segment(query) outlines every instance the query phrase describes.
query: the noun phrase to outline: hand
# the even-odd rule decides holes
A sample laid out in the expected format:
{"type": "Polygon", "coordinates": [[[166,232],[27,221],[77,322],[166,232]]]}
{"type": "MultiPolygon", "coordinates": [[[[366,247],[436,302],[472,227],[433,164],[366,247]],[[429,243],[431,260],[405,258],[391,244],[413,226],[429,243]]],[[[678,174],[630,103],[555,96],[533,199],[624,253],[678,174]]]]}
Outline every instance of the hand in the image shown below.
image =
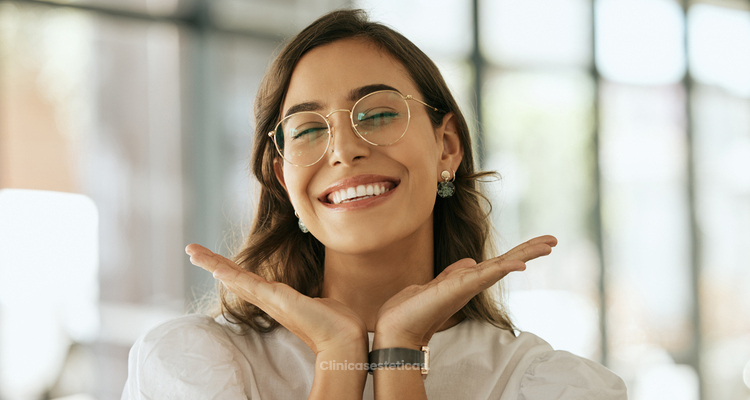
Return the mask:
{"type": "Polygon", "coordinates": [[[363,349],[366,355],[368,341],[365,324],[355,312],[343,304],[335,300],[326,298],[311,298],[300,293],[288,285],[278,282],[268,281],[253,273],[243,269],[232,261],[197,244],[191,244],[186,247],[186,253],[191,256],[190,262],[210,272],[232,292],[244,300],[257,306],[307,344],[316,355],[325,351],[334,352],[343,349],[363,349]]]}
{"type": "Polygon", "coordinates": [[[430,282],[423,285],[414,285],[407,287],[384,303],[379,311],[375,329],[375,339],[374,348],[403,347],[418,349],[423,345],[427,345],[433,334],[476,295],[489,287],[513,271],[521,271],[526,269],[525,263],[541,256],[549,255],[558,241],[555,237],[547,235],[532,239],[514,248],[503,255],[478,264],[472,259],[462,259],[449,266],[430,282]]]}

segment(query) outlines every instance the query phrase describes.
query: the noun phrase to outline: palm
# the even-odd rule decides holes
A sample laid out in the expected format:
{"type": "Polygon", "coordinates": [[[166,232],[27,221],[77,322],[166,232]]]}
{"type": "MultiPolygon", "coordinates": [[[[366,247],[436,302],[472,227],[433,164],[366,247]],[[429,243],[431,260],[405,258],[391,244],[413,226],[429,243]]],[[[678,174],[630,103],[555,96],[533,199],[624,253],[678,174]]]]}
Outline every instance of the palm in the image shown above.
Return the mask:
{"type": "Polygon", "coordinates": [[[306,299],[301,305],[301,310],[311,310],[310,317],[303,320],[306,322],[312,322],[308,326],[299,328],[304,332],[315,331],[315,337],[322,338],[328,338],[328,340],[315,343],[316,348],[310,347],[316,353],[324,348],[331,347],[337,340],[350,341],[360,340],[366,336],[366,326],[364,322],[357,313],[347,306],[333,299],[327,298],[311,298],[303,295],[299,295],[306,299]]]}
{"type": "Polygon", "coordinates": [[[269,281],[253,273],[243,269],[230,260],[199,245],[191,244],[185,249],[191,256],[191,262],[211,272],[226,285],[229,290],[244,300],[257,306],[302,340],[316,353],[334,347],[339,343],[362,341],[366,340],[366,330],[364,322],[353,310],[338,301],[327,298],[313,298],[302,294],[286,284],[269,281]]]}
{"type": "Polygon", "coordinates": [[[404,342],[416,347],[427,344],[432,335],[452,316],[457,312],[476,295],[491,286],[511,272],[526,269],[525,263],[538,257],[550,254],[552,248],[558,241],[552,236],[541,236],[533,239],[514,248],[502,256],[485,261],[479,264],[470,259],[462,259],[451,265],[434,279],[423,285],[414,285],[407,287],[384,303],[380,309],[375,332],[397,337],[404,342]]]}

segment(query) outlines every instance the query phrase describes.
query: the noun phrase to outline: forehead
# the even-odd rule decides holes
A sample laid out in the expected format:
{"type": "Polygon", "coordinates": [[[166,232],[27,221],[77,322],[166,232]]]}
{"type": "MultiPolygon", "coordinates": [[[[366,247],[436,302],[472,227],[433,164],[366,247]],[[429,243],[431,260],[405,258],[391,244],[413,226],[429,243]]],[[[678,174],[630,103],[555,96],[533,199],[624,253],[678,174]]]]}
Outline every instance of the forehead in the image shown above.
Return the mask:
{"type": "Polygon", "coordinates": [[[391,55],[370,41],[362,39],[344,39],[311,50],[302,57],[294,69],[282,108],[282,113],[290,107],[301,102],[316,102],[332,106],[335,101],[340,105],[346,101],[351,90],[367,85],[384,84],[397,89],[403,94],[417,95],[417,89],[404,66],[391,55]]]}

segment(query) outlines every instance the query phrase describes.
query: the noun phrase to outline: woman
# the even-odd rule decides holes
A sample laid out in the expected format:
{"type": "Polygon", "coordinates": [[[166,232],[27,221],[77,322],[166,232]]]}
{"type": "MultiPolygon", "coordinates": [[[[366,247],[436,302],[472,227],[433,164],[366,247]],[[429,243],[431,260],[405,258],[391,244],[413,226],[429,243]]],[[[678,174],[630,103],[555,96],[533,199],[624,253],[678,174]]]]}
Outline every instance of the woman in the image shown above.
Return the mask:
{"type": "Polygon", "coordinates": [[[139,339],[130,352],[130,375],[122,398],[160,398],[273,399],[277,398],[382,399],[625,399],[624,382],[599,364],[554,349],[531,333],[514,334],[514,326],[488,290],[509,272],[525,270],[525,262],[550,253],[557,240],[551,236],[537,237],[496,258],[487,259],[490,225],[477,180],[489,174],[474,172],[468,127],[437,68],[416,46],[389,28],[367,21],[362,11],[335,11],[312,23],[285,46],[267,73],[255,101],[256,132],[252,168],[261,185],[260,201],[253,226],[242,251],[232,261],[193,243],[186,248],[192,263],[209,271],[222,283],[222,309],[215,319],[195,314],[164,323],[139,339]]]}

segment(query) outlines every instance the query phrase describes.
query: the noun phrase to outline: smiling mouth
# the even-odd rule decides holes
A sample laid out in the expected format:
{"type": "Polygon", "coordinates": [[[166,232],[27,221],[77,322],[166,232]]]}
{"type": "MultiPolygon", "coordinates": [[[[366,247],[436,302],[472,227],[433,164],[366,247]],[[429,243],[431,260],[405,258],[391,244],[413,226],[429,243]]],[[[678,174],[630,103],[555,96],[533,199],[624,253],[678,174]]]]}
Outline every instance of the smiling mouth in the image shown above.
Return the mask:
{"type": "Polygon", "coordinates": [[[336,190],[330,193],[326,197],[327,202],[331,204],[340,204],[359,201],[378,196],[383,194],[398,186],[392,182],[385,181],[383,182],[377,182],[349,187],[347,188],[336,190]]]}

